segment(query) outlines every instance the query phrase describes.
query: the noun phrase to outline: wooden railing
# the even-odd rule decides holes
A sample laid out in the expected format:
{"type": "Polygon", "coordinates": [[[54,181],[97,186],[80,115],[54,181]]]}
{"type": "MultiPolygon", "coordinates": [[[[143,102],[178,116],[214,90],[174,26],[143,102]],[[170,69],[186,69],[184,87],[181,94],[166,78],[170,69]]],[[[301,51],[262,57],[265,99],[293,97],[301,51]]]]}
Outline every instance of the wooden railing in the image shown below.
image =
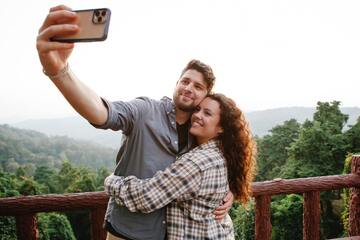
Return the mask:
{"type": "Polygon", "coordinates": [[[255,240],[266,240],[270,239],[271,235],[270,208],[271,196],[281,194],[285,194],[298,193],[303,194],[304,198],[303,215],[303,240],[316,240],[320,239],[320,192],[345,188],[351,188],[349,219],[350,227],[349,236],[360,236],[360,156],[353,156],[351,166],[351,174],[303,178],[285,180],[281,179],[276,179],[271,181],[259,182],[253,183],[252,188],[255,199],[255,240]]]}
{"type": "MultiPolygon", "coordinates": [[[[253,197],[255,197],[255,240],[268,240],[271,236],[270,205],[272,195],[296,193],[302,193],[304,197],[303,230],[303,240],[320,240],[320,192],[345,188],[351,188],[350,207],[350,214],[349,218],[350,226],[350,236],[360,236],[360,156],[354,156],[352,159],[352,169],[351,174],[285,180],[281,179],[277,179],[270,181],[260,182],[256,182],[252,184],[253,197]]],[[[100,240],[106,238],[106,233],[102,227],[106,207],[108,198],[104,192],[93,192],[89,193],[68,194],[60,195],[55,194],[21,197],[4,198],[0,199],[0,216],[16,216],[17,234],[19,240],[30,239],[37,239],[38,236],[36,222],[36,214],[41,212],[64,211],[86,209],[90,210],[92,227],[91,226],[92,239],[100,240]]]]}

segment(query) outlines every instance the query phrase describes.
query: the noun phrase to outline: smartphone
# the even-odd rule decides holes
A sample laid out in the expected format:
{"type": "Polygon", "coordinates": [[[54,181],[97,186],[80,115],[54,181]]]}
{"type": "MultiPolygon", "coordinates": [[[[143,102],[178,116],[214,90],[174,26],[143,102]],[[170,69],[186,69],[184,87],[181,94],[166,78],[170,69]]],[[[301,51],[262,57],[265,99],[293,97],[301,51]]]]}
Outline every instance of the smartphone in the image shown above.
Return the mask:
{"type": "Polygon", "coordinates": [[[78,10],[74,11],[78,14],[78,19],[76,24],[79,26],[79,30],[77,34],[62,36],[54,37],[50,40],[61,42],[83,42],[102,41],[106,40],[108,32],[110,21],[111,11],[107,8],[99,8],[98,9],[94,9],[78,10]]]}

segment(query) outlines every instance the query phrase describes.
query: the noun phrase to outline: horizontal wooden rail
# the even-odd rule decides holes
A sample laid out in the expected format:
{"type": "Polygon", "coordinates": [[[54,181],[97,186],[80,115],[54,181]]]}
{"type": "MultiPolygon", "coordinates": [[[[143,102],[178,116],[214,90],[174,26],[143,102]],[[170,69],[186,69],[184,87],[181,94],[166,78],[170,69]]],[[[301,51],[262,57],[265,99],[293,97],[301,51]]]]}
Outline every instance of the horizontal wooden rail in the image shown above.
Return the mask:
{"type": "MultiPolygon", "coordinates": [[[[16,197],[6,198],[0,198],[0,215],[18,215],[35,213],[40,212],[63,211],[79,209],[90,209],[106,207],[108,200],[108,196],[103,192],[89,192],[87,193],[61,194],[54,194],[16,197]]],[[[312,191],[325,191],[353,187],[360,187],[360,175],[354,174],[349,174],[345,175],[340,175],[293,179],[277,179],[270,181],[252,183],[252,196],[255,197],[265,195],[270,195],[297,193],[302,193],[312,191]]]]}
{"type": "Polygon", "coordinates": [[[44,195],[28,196],[5,198],[0,199],[0,216],[5,215],[12,216],[28,214],[40,212],[65,211],[73,210],[86,209],[91,209],[106,208],[108,200],[108,196],[103,192],[89,192],[85,193],[63,194],[52,194],[44,195]]]}
{"type": "Polygon", "coordinates": [[[277,179],[269,181],[261,182],[256,182],[252,184],[252,194],[254,197],[262,195],[276,195],[281,194],[302,193],[312,191],[326,191],[354,187],[360,187],[360,175],[356,174],[348,174],[344,175],[339,175],[325,176],[304,178],[292,179],[277,179]]]}

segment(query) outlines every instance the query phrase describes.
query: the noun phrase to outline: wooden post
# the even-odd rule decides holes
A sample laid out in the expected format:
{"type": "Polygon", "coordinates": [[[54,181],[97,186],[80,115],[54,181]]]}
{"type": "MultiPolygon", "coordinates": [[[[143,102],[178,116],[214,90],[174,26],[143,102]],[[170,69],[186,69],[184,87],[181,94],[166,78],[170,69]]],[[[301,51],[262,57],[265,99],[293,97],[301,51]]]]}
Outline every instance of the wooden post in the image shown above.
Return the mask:
{"type": "Polygon", "coordinates": [[[304,192],[303,216],[303,239],[306,240],[319,240],[320,238],[320,192],[318,191],[312,191],[308,192],[304,192]]]}
{"type": "Polygon", "coordinates": [[[107,233],[103,227],[104,219],[106,211],[106,209],[104,208],[97,208],[91,210],[91,223],[92,239],[95,240],[105,240],[107,235],[107,233]]]}
{"type": "MultiPolygon", "coordinates": [[[[349,222],[349,235],[352,236],[360,236],[360,188],[353,187],[350,191],[349,222]]],[[[352,158],[351,169],[351,173],[354,174],[360,175],[360,155],[354,155],[352,158]]]]}
{"type": "Polygon", "coordinates": [[[36,215],[34,214],[29,214],[25,215],[20,215],[16,216],[17,240],[34,240],[38,239],[38,232],[36,220],[36,215]]]}
{"type": "Polygon", "coordinates": [[[269,195],[263,195],[255,197],[255,240],[270,240],[271,236],[271,232],[272,228],[271,223],[271,217],[270,210],[271,196],[269,195]]]}

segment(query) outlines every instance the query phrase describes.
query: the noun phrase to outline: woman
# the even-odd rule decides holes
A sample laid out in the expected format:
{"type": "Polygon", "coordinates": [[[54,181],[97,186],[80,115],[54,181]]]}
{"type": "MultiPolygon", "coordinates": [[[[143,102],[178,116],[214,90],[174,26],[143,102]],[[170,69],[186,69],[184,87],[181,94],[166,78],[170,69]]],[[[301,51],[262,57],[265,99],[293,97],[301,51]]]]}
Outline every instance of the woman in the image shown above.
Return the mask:
{"type": "Polygon", "coordinates": [[[232,100],[221,94],[208,95],[201,103],[192,115],[190,133],[196,138],[197,146],[187,153],[181,156],[168,168],[155,174],[153,178],[141,180],[134,176],[124,177],[111,175],[105,179],[105,190],[109,196],[114,198],[116,202],[132,211],[150,212],[167,205],[167,239],[233,239],[234,235],[232,223],[229,216],[220,222],[215,220],[213,213],[214,209],[220,205],[224,197],[229,190],[233,193],[235,199],[246,205],[250,195],[250,185],[253,176],[254,160],[254,144],[243,114],[232,100]]]}

